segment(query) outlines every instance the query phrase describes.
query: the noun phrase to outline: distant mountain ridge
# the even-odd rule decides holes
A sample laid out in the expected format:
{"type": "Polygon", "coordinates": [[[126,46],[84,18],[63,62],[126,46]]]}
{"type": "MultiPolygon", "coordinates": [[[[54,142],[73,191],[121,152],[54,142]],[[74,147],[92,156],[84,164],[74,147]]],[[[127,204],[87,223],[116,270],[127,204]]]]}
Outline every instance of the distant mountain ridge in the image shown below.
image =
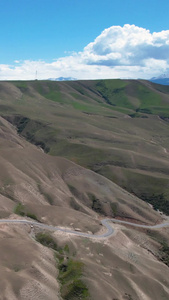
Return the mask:
{"type": "Polygon", "coordinates": [[[169,85],[169,74],[163,74],[157,77],[154,77],[149,80],[150,81],[154,83],[165,85],[169,85]]]}
{"type": "MultiPolygon", "coordinates": [[[[163,74],[157,77],[153,77],[150,79],[148,80],[150,81],[154,83],[155,83],[163,85],[169,85],[169,74],[163,74]]],[[[78,78],[70,77],[60,77],[56,78],[48,78],[48,80],[53,81],[76,81],[77,79],[78,78]]]]}
{"type": "Polygon", "coordinates": [[[59,77],[57,78],[50,78],[47,80],[54,81],[73,81],[78,79],[71,77],[59,77]]]}

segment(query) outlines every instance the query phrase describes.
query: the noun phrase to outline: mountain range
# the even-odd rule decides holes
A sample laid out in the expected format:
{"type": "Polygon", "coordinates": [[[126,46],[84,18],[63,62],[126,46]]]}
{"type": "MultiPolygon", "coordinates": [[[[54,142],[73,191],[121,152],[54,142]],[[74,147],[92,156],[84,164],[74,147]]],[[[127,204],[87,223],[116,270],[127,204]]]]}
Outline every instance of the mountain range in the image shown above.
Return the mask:
{"type": "Polygon", "coordinates": [[[47,80],[56,81],[72,81],[76,80],[76,78],[70,77],[60,77],[56,78],[50,78],[47,80]]]}
{"type": "Polygon", "coordinates": [[[161,76],[151,78],[150,81],[158,84],[165,85],[169,85],[169,74],[165,75],[167,74],[164,74],[160,75],[161,76]]]}

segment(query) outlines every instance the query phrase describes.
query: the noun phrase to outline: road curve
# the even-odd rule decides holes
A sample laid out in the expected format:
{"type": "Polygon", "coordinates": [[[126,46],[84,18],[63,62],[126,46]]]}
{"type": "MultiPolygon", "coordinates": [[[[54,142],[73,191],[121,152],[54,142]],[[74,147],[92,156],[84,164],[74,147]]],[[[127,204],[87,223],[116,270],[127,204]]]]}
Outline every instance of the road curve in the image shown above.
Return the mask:
{"type": "Polygon", "coordinates": [[[56,226],[43,224],[44,223],[39,223],[34,221],[30,221],[25,219],[0,219],[0,223],[4,223],[9,224],[9,223],[16,224],[26,224],[36,226],[40,228],[41,228],[53,231],[59,231],[69,233],[78,236],[97,239],[109,237],[113,234],[115,230],[110,224],[110,222],[118,223],[121,224],[128,225],[141,228],[150,229],[159,229],[165,227],[169,227],[169,223],[165,223],[154,225],[145,225],[137,224],[129,222],[116,219],[105,219],[101,220],[101,224],[108,230],[104,233],[99,235],[95,235],[72,230],[71,229],[61,228],[56,226]]]}

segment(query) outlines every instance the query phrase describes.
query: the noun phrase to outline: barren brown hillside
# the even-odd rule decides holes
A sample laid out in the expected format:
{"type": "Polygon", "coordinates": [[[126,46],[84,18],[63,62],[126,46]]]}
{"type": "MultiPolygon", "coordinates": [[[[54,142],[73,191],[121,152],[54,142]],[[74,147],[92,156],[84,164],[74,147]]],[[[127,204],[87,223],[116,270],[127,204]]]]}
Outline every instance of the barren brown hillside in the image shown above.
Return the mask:
{"type": "MultiPolygon", "coordinates": [[[[139,112],[147,117],[130,117],[132,108],[116,107],[113,111],[111,104],[105,102],[102,85],[96,92],[93,82],[88,82],[88,89],[78,83],[57,83],[55,88],[47,83],[1,82],[0,93],[1,112],[0,127],[0,219],[25,219],[94,234],[106,231],[99,221],[105,218],[117,218],[135,223],[151,225],[166,222],[166,219],[149,204],[134,195],[141,194],[158,196],[163,194],[162,201],[168,201],[168,126],[167,117],[139,112]],[[104,106],[96,105],[103,102],[104,106]]],[[[169,246],[169,227],[156,230],[143,229],[111,223],[115,232],[110,238],[96,239],[76,236],[65,232],[44,231],[37,226],[31,226],[27,224],[14,224],[2,223],[0,227],[0,268],[1,272],[0,299],[25,300],[42,299],[46,300],[63,299],[148,300],[168,299],[169,295],[169,246]]],[[[140,101],[136,96],[136,90],[130,86],[126,88],[132,103],[140,101]]],[[[168,94],[164,90],[157,93],[163,93],[161,101],[168,101],[168,94]]],[[[112,101],[110,95],[105,96],[112,101]]],[[[151,89],[156,90],[152,84],[151,89]]]]}
{"type": "Polygon", "coordinates": [[[98,81],[80,81],[74,82],[26,81],[0,82],[0,103],[1,115],[17,127],[18,133],[23,136],[29,141],[41,147],[46,152],[54,156],[61,156],[90,169],[102,175],[138,197],[150,203],[155,207],[169,214],[168,202],[169,170],[168,158],[169,154],[168,150],[169,88],[151,83],[146,81],[102,80],[98,81]]]}

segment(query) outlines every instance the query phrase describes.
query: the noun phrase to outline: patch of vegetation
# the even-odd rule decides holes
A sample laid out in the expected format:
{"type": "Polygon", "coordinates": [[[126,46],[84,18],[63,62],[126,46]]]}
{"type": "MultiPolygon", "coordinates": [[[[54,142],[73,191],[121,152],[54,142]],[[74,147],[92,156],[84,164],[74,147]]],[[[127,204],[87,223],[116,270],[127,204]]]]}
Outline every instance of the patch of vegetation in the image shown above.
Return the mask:
{"type": "Polygon", "coordinates": [[[169,245],[165,242],[163,242],[162,245],[161,249],[160,250],[161,254],[162,253],[161,259],[163,262],[164,263],[169,267],[169,245]]]}
{"type": "Polygon", "coordinates": [[[74,209],[78,211],[82,208],[81,207],[72,196],[70,199],[70,206],[74,209]]]}
{"type": "Polygon", "coordinates": [[[84,94],[70,93],[71,96],[73,96],[73,98],[79,100],[87,102],[89,102],[87,98],[86,98],[84,94]]]}
{"type": "Polygon", "coordinates": [[[62,103],[63,101],[61,95],[62,94],[58,91],[50,91],[49,93],[45,95],[46,98],[53,101],[62,103]]]}
{"type": "Polygon", "coordinates": [[[92,206],[91,208],[98,213],[104,214],[104,212],[101,201],[93,194],[88,194],[89,197],[92,202],[92,206]]]}
{"type": "Polygon", "coordinates": [[[169,245],[167,240],[158,232],[150,230],[147,230],[147,234],[153,239],[159,243],[161,245],[159,250],[159,254],[157,258],[169,267],[169,245]]]}
{"type": "Polygon", "coordinates": [[[134,96],[138,98],[140,101],[140,106],[136,109],[136,113],[137,112],[156,115],[164,117],[169,117],[169,111],[167,103],[164,101],[162,99],[161,95],[155,91],[153,91],[147,87],[143,84],[135,84],[135,86],[133,86],[133,89],[135,94],[134,96]]]}
{"type": "Polygon", "coordinates": [[[15,202],[16,202],[16,200],[13,189],[12,188],[13,183],[12,179],[7,179],[9,180],[4,180],[4,182],[2,183],[4,183],[2,187],[0,187],[0,194],[10,199],[15,202]]]}
{"type": "Polygon", "coordinates": [[[80,280],[75,280],[67,286],[65,292],[64,290],[64,295],[62,292],[62,295],[63,299],[68,300],[88,299],[89,294],[88,289],[83,281],[79,279],[80,280]]]}
{"type": "Polygon", "coordinates": [[[66,253],[69,253],[69,248],[68,244],[66,244],[63,249],[66,253]]]}
{"type": "Polygon", "coordinates": [[[42,141],[36,140],[35,136],[31,133],[28,131],[24,134],[24,135],[28,141],[35,145],[41,147],[44,151],[46,147],[46,146],[44,142],[42,141]]]}
{"type": "Polygon", "coordinates": [[[43,187],[40,183],[39,181],[37,184],[37,188],[38,187],[40,193],[44,196],[49,204],[52,205],[54,204],[53,197],[49,194],[46,192],[45,193],[43,187]]]}
{"type": "Polygon", "coordinates": [[[104,161],[105,157],[105,152],[101,149],[99,149],[92,147],[80,144],[72,143],[70,143],[64,140],[58,142],[58,144],[53,145],[51,149],[50,150],[49,154],[54,155],[61,156],[67,158],[80,165],[83,166],[91,168],[91,166],[101,161],[104,161]]]}
{"type": "Polygon", "coordinates": [[[47,153],[51,150],[50,149],[43,141],[40,141],[32,139],[31,143],[32,141],[34,144],[35,145],[43,149],[45,153],[47,153]]]}
{"type": "Polygon", "coordinates": [[[47,125],[40,122],[37,122],[33,120],[30,120],[30,121],[23,132],[22,133],[22,134],[28,141],[37,146],[40,147],[47,153],[50,151],[50,146],[49,148],[48,140],[51,138],[48,131],[47,125]]]}
{"type": "Polygon", "coordinates": [[[114,106],[117,106],[125,108],[134,109],[134,106],[129,102],[128,98],[125,93],[125,88],[127,84],[127,83],[122,80],[113,80],[115,81],[107,80],[101,80],[97,82],[96,87],[99,92],[105,100],[107,104],[114,106]]]}
{"type": "MultiPolygon", "coordinates": [[[[167,215],[169,215],[169,210],[168,189],[168,178],[162,177],[157,177],[153,176],[153,172],[148,174],[135,171],[134,169],[130,170],[126,168],[121,168],[121,173],[115,172],[112,171],[111,167],[107,166],[103,166],[102,168],[98,170],[98,173],[108,178],[112,181],[117,184],[130,193],[140,198],[146,202],[152,204],[155,210],[159,210],[163,212],[167,215]]],[[[152,162],[151,167],[150,165],[150,170],[157,166],[152,162]]],[[[161,169],[161,172],[165,172],[165,170],[161,169]]],[[[159,167],[162,168],[161,164],[159,167]]],[[[148,170],[148,164],[147,167],[148,170]]],[[[124,166],[124,161],[123,164],[124,166]]]]}
{"type": "Polygon", "coordinates": [[[25,216],[25,208],[23,204],[19,203],[18,203],[14,209],[14,213],[21,216],[25,216]]]}
{"type": "Polygon", "coordinates": [[[21,216],[25,216],[33,219],[37,221],[38,221],[38,219],[36,215],[32,213],[27,211],[27,209],[23,204],[19,203],[15,206],[14,211],[14,213],[21,216]]]}
{"type": "Polygon", "coordinates": [[[43,245],[47,247],[52,248],[52,249],[57,251],[58,249],[56,242],[55,242],[50,234],[41,232],[39,233],[37,233],[35,239],[36,237],[36,241],[37,241],[43,245]]]}
{"type": "Polygon", "coordinates": [[[72,280],[73,279],[77,279],[82,275],[83,263],[81,262],[70,259],[69,259],[67,263],[66,264],[64,263],[59,265],[60,274],[59,275],[59,279],[62,284],[64,284],[72,280]]]}
{"type": "Polygon", "coordinates": [[[117,215],[117,203],[110,203],[111,208],[113,213],[113,216],[116,217],[117,215]]]}
{"type": "Polygon", "coordinates": [[[145,108],[153,106],[159,106],[161,103],[161,96],[157,93],[153,91],[147,87],[143,84],[138,84],[137,87],[137,96],[139,100],[140,98],[141,104],[140,108],[144,109],[145,108]]]}
{"type": "Polygon", "coordinates": [[[28,87],[27,82],[23,81],[15,81],[13,82],[17,88],[19,88],[22,93],[26,93],[28,91],[28,87]]]}
{"type": "Polygon", "coordinates": [[[56,260],[58,267],[59,271],[59,275],[58,278],[61,284],[61,295],[64,300],[76,300],[89,299],[89,294],[88,289],[85,283],[81,279],[83,271],[84,265],[82,262],[72,259],[71,256],[69,247],[67,244],[62,248],[58,247],[56,243],[53,239],[52,236],[46,233],[41,232],[41,233],[36,234],[36,241],[47,247],[51,248],[55,251],[54,256],[56,260]]]}
{"type": "Polygon", "coordinates": [[[169,122],[169,117],[161,116],[162,115],[158,116],[163,120],[167,122],[169,122]]]}
{"type": "Polygon", "coordinates": [[[152,111],[148,108],[140,108],[136,109],[136,112],[144,113],[148,114],[152,114],[152,111]]]}
{"type": "Polygon", "coordinates": [[[155,210],[159,210],[166,214],[167,215],[169,215],[169,202],[165,197],[164,193],[156,194],[148,195],[150,194],[142,193],[140,196],[141,199],[151,204],[155,210]]]}
{"type": "Polygon", "coordinates": [[[16,264],[13,268],[14,272],[18,272],[23,268],[21,266],[17,265],[16,264]]]}
{"type": "Polygon", "coordinates": [[[148,118],[148,116],[146,115],[144,115],[137,112],[139,111],[138,108],[136,113],[133,113],[128,115],[132,118],[148,118]]]}
{"type": "Polygon", "coordinates": [[[162,118],[169,118],[169,109],[166,107],[153,107],[152,110],[153,114],[155,114],[162,118]]]}
{"type": "Polygon", "coordinates": [[[28,213],[27,211],[26,216],[35,220],[38,221],[37,216],[36,215],[29,212],[28,213]]]}
{"type": "MultiPolygon", "coordinates": [[[[48,144],[48,140],[51,140],[51,130],[52,129],[48,128],[47,124],[43,123],[42,122],[33,120],[24,116],[17,115],[19,116],[17,116],[12,117],[8,116],[4,117],[15,126],[17,127],[17,132],[23,136],[30,142],[35,145],[41,147],[45,152],[49,152],[50,150],[50,148],[48,144]],[[45,127],[45,131],[44,129],[45,127]]],[[[56,129],[54,132],[56,133],[56,129]]],[[[53,130],[52,133],[53,135],[53,130]]]]}
{"type": "Polygon", "coordinates": [[[82,95],[86,95],[86,93],[82,86],[78,85],[77,87],[76,85],[76,90],[82,95]]]}
{"type": "Polygon", "coordinates": [[[52,196],[51,195],[47,193],[43,193],[44,196],[47,200],[49,204],[53,205],[54,202],[52,196]]]}
{"type": "Polygon", "coordinates": [[[90,112],[94,111],[94,109],[92,109],[92,106],[77,102],[72,102],[72,104],[73,108],[74,108],[81,111],[90,112]]]}
{"type": "Polygon", "coordinates": [[[89,294],[88,289],[84,282],[81,279],[83,268],[84,266],[82,262],[70,259],[66,262],[68,263],[63,263],[59,264],[59,277],[58,277],[62,285],[61,290],[61,294],[63,298],[63,299],[67,300],[80,299],[88,299],[89,294]]]}
{"type": "Polygon", "coordinates": [[[38,92],[40,94],[44,97],[55,102],[59,102],[62,103],[63,101],[59,87],[58,83],[56,82],[44,80],[43,82],[41,81],[34,81],[33,83],[34,87],[38,92]]]}
{"type": "MultiPolygon", "coordinates": [[[[87,200],[88,200],[85,194],[86,193],[83,193],[78,190],[73,186],[69,184],[68,185],[69,189],[71,192],[73,196],[75,196],[78,200],[82,200],[80,202],[86,203],[84,204],[87,205],[86,199],[87,200]]],[[[78,211],[82,211],[82,212],[86,211],[84,209],[77,201],[74,197],[70,197],[70,206],[74,209],[78,211]]]]}
{"type": "Polygon", "coordinates": [[[78,196],[78,191],[73,185],[69,184],[68,185],[69,189],[72,194],[76,196],[78,196]]]}
{"type": "Polygon", "coordinates": [[[19,134],[22,133],[22,132],[25,128],[30,120],[29,118],[25,117],[16,117],[15,122],[15,123],[17,126],[17,130],[19,134]]]}

